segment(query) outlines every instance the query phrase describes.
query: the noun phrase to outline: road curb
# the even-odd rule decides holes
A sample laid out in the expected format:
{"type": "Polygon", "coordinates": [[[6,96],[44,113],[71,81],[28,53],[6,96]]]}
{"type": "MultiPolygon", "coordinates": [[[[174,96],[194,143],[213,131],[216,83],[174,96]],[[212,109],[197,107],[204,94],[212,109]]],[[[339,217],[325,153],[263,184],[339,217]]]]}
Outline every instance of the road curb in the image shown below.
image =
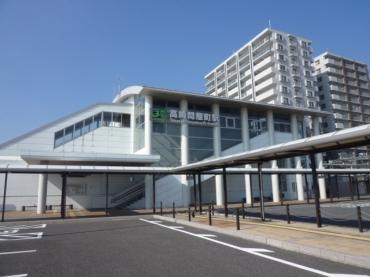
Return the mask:
{"type": "Polygon", "coordinates": [[[321,248],[300,245],[295,243],[280,240],[272,239],[262,236],[258,236],[245,233],[235,230],[227,230],[215,226],[211,226],[193,222],[185,221],[187,220],[166,217],[157,215],[153,215],[154,218],[170,222],[173,222],[196,228],[215,232],[257,242],[279,248],[295,252],[309,255],[332,261],[341,263],[360,267],[370,269],[370,258],[367,257],[350,255],[345,253],[321,248]]]}

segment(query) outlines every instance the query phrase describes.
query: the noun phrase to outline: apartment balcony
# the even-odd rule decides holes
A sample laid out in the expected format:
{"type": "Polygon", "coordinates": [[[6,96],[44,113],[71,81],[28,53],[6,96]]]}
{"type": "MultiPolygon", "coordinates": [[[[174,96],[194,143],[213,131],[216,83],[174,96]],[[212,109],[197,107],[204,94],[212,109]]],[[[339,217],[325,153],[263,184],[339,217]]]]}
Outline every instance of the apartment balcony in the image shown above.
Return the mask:
{"type": "Polygon", "coordinates": [[[345,67],[346,69],[355,70],[355,65],[351,63],[345,63],[345,67]]]}
{"type": "Polygon", "coordinates": [[[350,110],[352,112],[358,113],[362,113],[360,106],[357,106],[351,105],[350,110]]]}
{"type": "Polygon", "coordinates": [[[251,75],[251,71],[249,68],[248,70],[240,71],[240,79],[243,80],[241,79],[246,79],[248,76],[250,79],[251,75]]]}
{"type": "Polygon", "coordinates": [[[233,87],[233,85],[237,84],[238,79],[236,77],[232,79],[229,79],[228,82],[228,87],[233,87]]]}
{"type": "Polygon", "coordinates": [[[334,118],[336,119],[349,120],[349,116],[346,114],[334,113],[334,118]]]}
{"type": "Polygon", "coordinates": [[[369,85],[367,84],[360,83],[359,87],[363,89],[369,89],[369,85]]]}
{"type": "Polygon", "coordinates": [[[364,105],[370,106],[370,100],[365,100],[361,103],[364,105]]]}
{"type": "Polygon", "coordinates": [[[293,87],[300,88],[302,87],[302,82],[301,81],[297,81],[293,80],[293,87]]]}
{"type": "Polygon", "coordinates": [[[348,111],[348,105],[342,104],[332,104],[333,109],[344,110],[344,111],[348,111]]]}
{"type": "Polygon", "coordinates": [[[346,77],[356,79],[356,74],[352,72],[346,72],[346,77]]]}
{"type": "Polygon", "coordinates": [[[352,118],[351,118],[353,121],[357,121],[362,122],[363,120],[361,116],[352,116],[352,118]]]}
{"type": "Polygon", "coordinates": [[[226,97],[226,89],[218,89],[217,92],[217,96],[222,97],[226,97]]]}
{"type": "Polygon", "coordinates": [[[328,58],[327,60],[327,64],[333,65],[335,66],[342,67],[342,62],[331,58],[328,58]]]}
{"type": "Polygon", "coordinates": [[[370,108],[364,108],[363,111],[363,113],[370,114],[370,108]]]}
{"type": "Polygon", "coordinates": [[[235,70],[229,71],[228,72],[227,76],[229,77],[233,76],[237,73],[236,68],[235,70]]]}
{"type": "Polygon", "coordinates": [[[355,95],[359,95],[359,90],[357,89],[350,89],[347,91],[351,94],[355,95]]]}
{"type": "Polygon", "coordinates": [[[348,128],[348,125],[341,122],[336,122],[335,125],[336,130],[337,129],[341,129],[348,128]]]}
{"type": "Polygon", "coordinates": [[[331,85],[329,86],[330,90],[335,91],[336,91],[340,92],[345,93],[346,91],[344,87],[342,87],[335,85],[331,85]]]}
{"type": "Polygon", "coordinates": [[[334,82],[338,83],[343,84],[345,83],[343,78],[333,77],[335,76],[329,76],[328,79],[330,82],[334,82]]]}
{"type": "Polygon", "coordinates": [[[301,91],[294,91],[293,93],[293,97],[296,98],[303,98],[303,92],[301,91]]]}
{"type": "Polygon", "coordinates": [[[252,83],[252,79],[251,78],[245,81],[241,81],[241,87],[242,89],[247,87],[251,87],[252,83]]]}
{"type": "Polygon", "coordinates": [[[273,57],[271,55],[267,57],[257,64],[254,65],[254,71],[258,71],[260,69],[273,63],[274,61],[273,57]]]}
{"type": "Polygon", "coordinates": [[[366,67],[359,66],[357,67],[357,71],[359,71],[359,72],[367,74],[368,73],[366,69],[366,67]]]}
{"type": "Polygon", "coordinates": [[[239,60],[239,70],[243,69],[245,67],[250,64],[250,59],[248,55],[247,57],[241,60],[239,60]]]}
{"type": "Polygon", "coordinates": [[[272,78],[267,79],[266,81],[264,81],[261,83],[255,86],[255,91],[258,92],[258,90],[261,90],[267,87],[273,86],[275,83],[274,84],[274,79],[272,78]]]}
{"type": "Polygon", "coordinates": [[[272,40],[268,37],[266,37],[264,38],[259,41],[252,43],[253,52],[254,51],[256,51],[260,49],[264,46],[272,42],[272,40]]]}
{"type": "Polygon", "coordinates": [[[272,98],[276,97],[275,94],[274,88],[272,86],[271,88],[264,91],[256,96],[256,100],[257,102],[261,101],[265,101],[272,98]]]}
{"type": "Polygon", "coordinates": [[[238,95],[238,93],[239,89],[237,85],[233,87],[234,88],[229,89],[228,93],[228,97],[231,98],[232,98],[238,95]]]}
{"type": "Polygon", "coordinates": [[[327,69],[328,72],[339,75],[343,75],[343,70],[330,67],[327,69]]]}
{"type": "Polygon", "coordinates": [[[359,79],[363,81],[368,82],[369,80],[367,75],[359,75],[358,78],[359,79]]]}
{"type": "Polygon", "coordinates": [[[338,94],[331,94],[331,98],[334,100],[343,101],[347,101],[345,97],[337,95],[338,94]]]}
{"type": "Polygon", "coordinates": [[[213,88],[209,90],[208,89],[207,94],[213,95],[216,95],[216,91],[215,88],[213,88]]]}
{"type": "Polygon", "coordinates": [[[216,73],[217,78],[218,77],[225,73],[225,69],[223,68],[222,70],[218,70],[216,73]]]}
{"type": "Polygon", "coordinates": [[[274,75],[274,71],[272,67],[269,67],[266,69],[254,76],[255,78],[255,82],[257,82],[272,75],[273,73],[274,75]]]}

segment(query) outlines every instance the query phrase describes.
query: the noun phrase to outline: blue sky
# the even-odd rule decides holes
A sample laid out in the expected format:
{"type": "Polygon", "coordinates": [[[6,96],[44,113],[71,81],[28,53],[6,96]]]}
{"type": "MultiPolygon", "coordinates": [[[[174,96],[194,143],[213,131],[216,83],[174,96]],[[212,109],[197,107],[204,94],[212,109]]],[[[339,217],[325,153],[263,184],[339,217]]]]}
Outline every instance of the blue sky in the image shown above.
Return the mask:
{"type": "Polygon", "coordinates": [[[0,0],[0,143],[61,117],[97,102],[110,102],[118,89],[135,84],[142,84],[188,91],[204,92],[203,76],[232,53],[265,28],[270,20],[273,28],[312,39],[315,56],[327,50],[370,63],[370,1],[365,0],[349,1],[296,1],[224,1],[158,0],[154,1],[94,0],[32,0],[0,0]]]}

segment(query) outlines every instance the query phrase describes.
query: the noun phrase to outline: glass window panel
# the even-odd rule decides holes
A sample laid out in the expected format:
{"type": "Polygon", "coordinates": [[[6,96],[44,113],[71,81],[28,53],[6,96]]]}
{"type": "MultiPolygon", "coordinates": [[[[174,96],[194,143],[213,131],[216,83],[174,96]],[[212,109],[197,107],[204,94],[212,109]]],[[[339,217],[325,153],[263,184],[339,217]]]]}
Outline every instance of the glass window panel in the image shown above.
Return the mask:
{"type": "Polygon", "coordinates": [[[121,122],[122,121],[121,117],[122,117],[121,113],[113,113],[112,120],[112,121],[110,125],[110,126],[119,128],[122,127],[121,122]]]}
{"type": "Polygon", "coordinates": [[[102,126],[110,126],[110,125],[112,121],[112,113],[110,112],[103,112],[103,119],[102,126]]]}
{"type": "Polygon", "coordinates": [[[172,123],[168,123],[167,126],[167,134],[171,135],[180,136],[181,134],[181,125],[179,124],[172,123]]]}
{"type": "Polygon", "coordinates": [[[222,127],[226,127],[226,118],[224,117],[220,117],[220,126],[222,127]]]}
{"type": "Polygon", "coordinates": [[[100,127],[101,126],[101,122],[102,118],[101,120],[102,113],[98,113],[100,114],[96,114],[94,117],[94,121],[90,127],[90,131],[94,130],[100,127]]]}
{"type": "Polygon", "coordinates": [[[200,137],[209,138],[213,138],[213,127],[197,126],[189,126],[189,137],[200,137]]]}
{"type": "Polygon", "coordinates": [[[65,143],[72,140],[73,138],[73,133],[74,127],[73,125],[68,127],[65,130],[64,143],[65,143]]]}
{"type": "Polygon", "coordinates": [[[64,130],[65,129],[61,130],[55,133],[54,143],[54,147],[61,146],[59,145],[63,144],[64,138],[64,130]]]}
{"type": "Polygon", "coordinates": [[[230,129],[222,128],[221,131],[221,139],[228,139],[237,140],[241,140],[241,130],[239,129],[230,129]]]}
{"type": "Polygon", "coordinates": [[[131,115],[129,114],[122,114],[122,126],[124,127],[128,127],[128,128],[130,127],[131,119],[131,115]]]}
{"type": "Polygon", "coordinates": [[[225,150],[236,145],[241,143],[241,141],[233,140],[221,140],[221,149],[224,150],[225,150]]]}
{"type": "Polygon", "coordinates": [[[90,130],[90,125],[92,124],[93,120],[93,118],[91,117],[84,120],[84,125],[82,130],[82,134],[85,134],[89,132],[90,130]]]}
{"type": "Polygon", "coordinates": [[[192,149],[202,149],[213,150],[213,141],[212,139],[204,138],[190,138],[189,141],[189,148],[192,149]]]}
{"type": "Polygon", "coordinates": [[[165,125],[164,123],[154,122],[153,123],[153,133],[164,133],[165,131],[165,125]]]}
{"type": "Polygon", "coordinates": [[[74,139],[80,137],[82,135],[83,121],[76,123],[74,127],[74,131],[73,136],[74,139]]]}

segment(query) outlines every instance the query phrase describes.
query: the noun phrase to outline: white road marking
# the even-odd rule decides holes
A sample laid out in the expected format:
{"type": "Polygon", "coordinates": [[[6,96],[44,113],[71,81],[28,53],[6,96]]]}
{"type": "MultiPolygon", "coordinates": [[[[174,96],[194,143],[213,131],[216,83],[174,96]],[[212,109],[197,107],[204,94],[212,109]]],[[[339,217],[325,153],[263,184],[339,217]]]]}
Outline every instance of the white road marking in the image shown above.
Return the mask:
{"type": "Polygon", "coordinates": [[[182,229],[185,227],[181,226],[171,226],[171,228],[176,229],[182,229]]]}
{"type": "Polygon", "coordinates": [[[206,237],[218,237],[216,235],[210,234],[198,234],[199,236],[206,237]]]}
{"type": "Polygon", "coordinates": [[[25,274],[21,274],[13,275],[0,276],[1,277],[27,277],[28,275],[26,272],[25,274]]]}
{"type": "Polygon", "coordinates": [[[43,232],[37,232],[35,233],[25,233],[7,234],[0,234],[0,241],[11,241],[18,240],[35,239],[41,239],[43,234],[43,232]]]}
{"type": "Polygon", "coordinates": [[[20,230],[27,229],[35,229],[44,228],[48,225],[44,224],[38,224],[36,225],[26,225],[10,226],[0,226],[0,230],[9,230],[16,229],[20,230]]]}
{"type": "Polygon", "coordinates": [[[38,250],[23,250],[25,251],[20,251],[4,252],[0,252],[0,255],[4,255],[15,254],[30,253],[34,253],[38,250]]]}
{"type": "Polygon", "coordinates": [[[214,243],[222,245],[241,251],[254,255],[267,259],[293,267],[297,268],[314,273],[324,276],[331,277],[349,276],[354,277],[361,277],[370,276],[366,275],[357,275],[345,274],[347,275],[339,274],[334,274],[319,270],[295,263],[282,259],[270,256],[263,254],[253,248],[244,248],[231,244],[223,242],[218,240],[203,236],[180,229],[171,228],[171,226],[164,225],[153,221],[147,220],[140,218],[140,220],[149,223],[166,228],[186,234],[193,236],[210,241],[214,242],[214,243]],[[254,249],[254,250],[249,249],[254,249]]]}
{"type": "Polygon", "coordinates": [[[269,253],[274,253],[274,251],[266,249],[260,248],[243,248],[242,247],[243,251],[250,253],[251,252],[269,253]]]}

